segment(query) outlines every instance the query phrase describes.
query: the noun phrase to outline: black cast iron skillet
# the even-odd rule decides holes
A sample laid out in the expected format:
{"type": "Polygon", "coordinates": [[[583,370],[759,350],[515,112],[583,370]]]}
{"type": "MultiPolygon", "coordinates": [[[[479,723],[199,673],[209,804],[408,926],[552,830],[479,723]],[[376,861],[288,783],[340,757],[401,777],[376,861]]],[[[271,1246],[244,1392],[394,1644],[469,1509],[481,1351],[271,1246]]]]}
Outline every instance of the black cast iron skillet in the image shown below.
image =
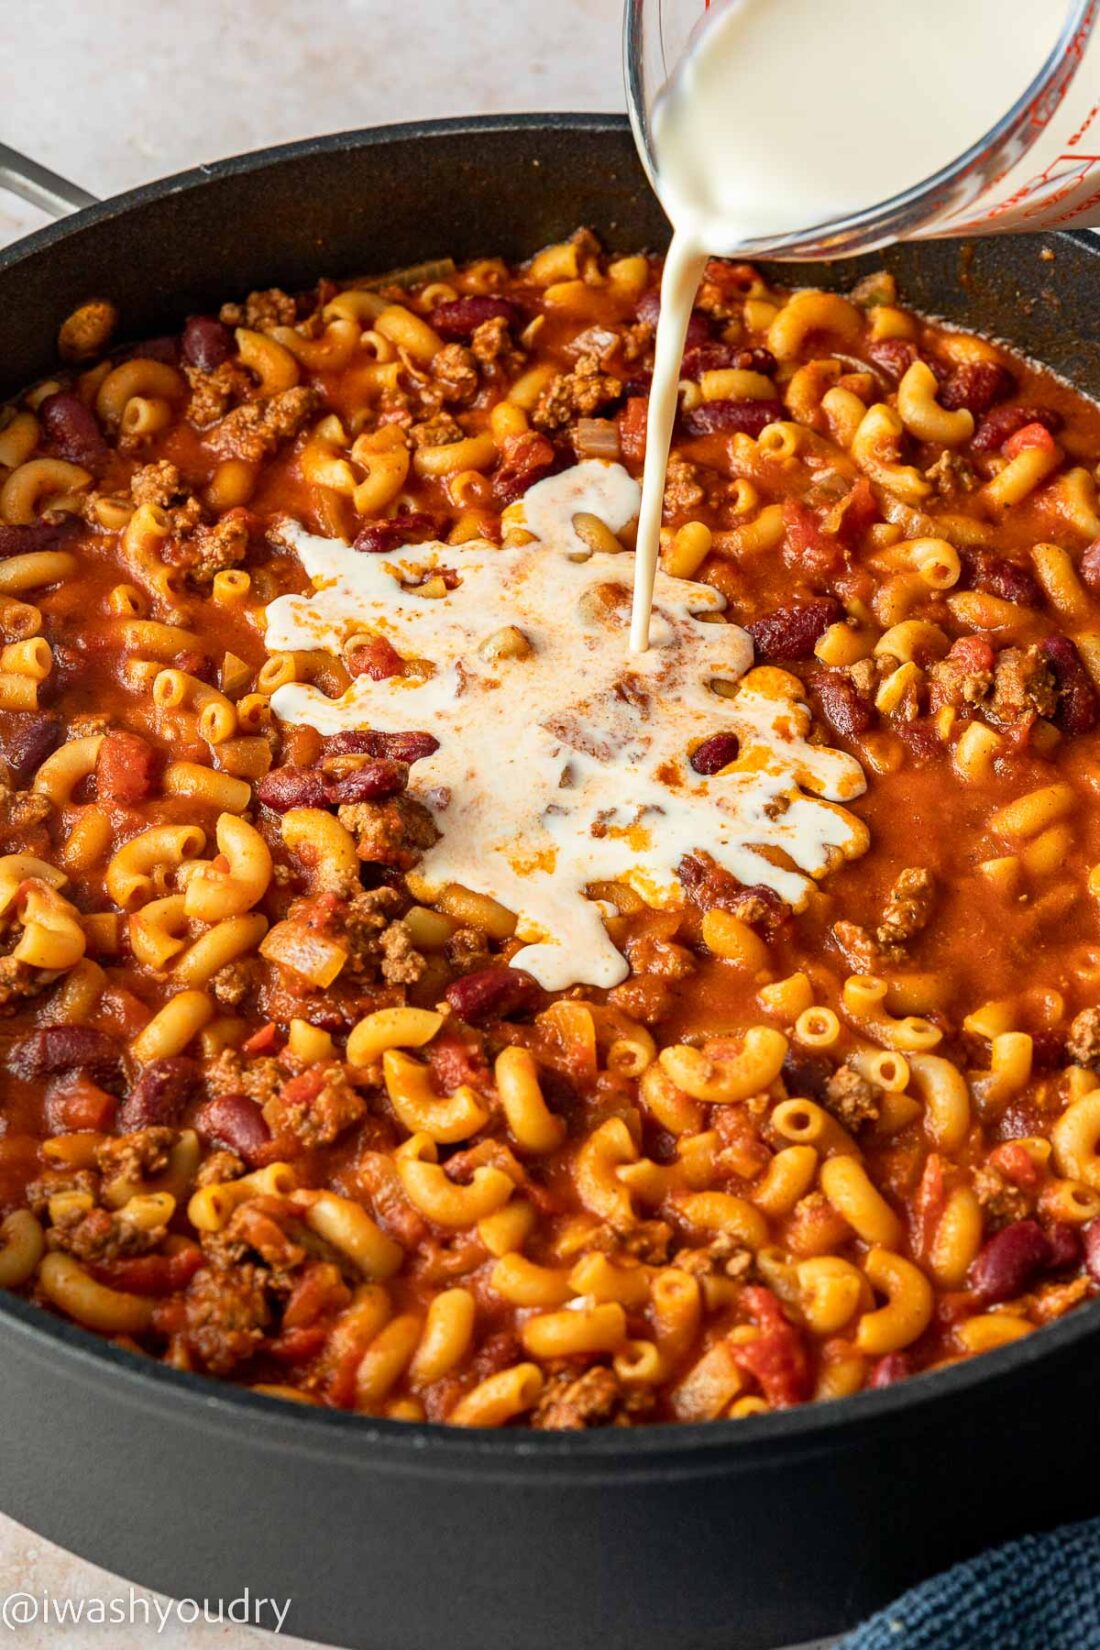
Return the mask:
{"type": "MultiPolygon", "coordinates": [[[[0,1506],[22,1522],[115,1572],[180,1597],[291,1596],[290,1631],[369,1650],[759,1650],[840,1630],[921,1577],[995,1541],[1100,1510],[1100,1309],[1087,1308],[1009,1348],[888,1390],[736,1423],[581,1434],[472,1433],[300,1408],[180,1373],[118,1350],[13,1298],[0,1295],[3,1419],[0,1441],[0,1506]]],[[[308,286],[319,276],[377,272],[440,254],[521,257],[587,223],[620,250],[664,244],[668,228],[639,168],[625,121],[606,117],[543,116],[436,123],[353,133],[230,160],[109,200],[0,254],[0,373],[10,389],[51,371],[58,322],[87,296],[112,297],[135,339],[178,326],[183,316],[260,285],[308,286]]],[[[896,248],[860,262],[787,269],[788,280],[842,287],[883,261],[898,273],[909,304],[1004,337],[1100,395],[1100,342],[1094,322],[1100,255],[1088,238],[1064,235],[896,248]]]]}

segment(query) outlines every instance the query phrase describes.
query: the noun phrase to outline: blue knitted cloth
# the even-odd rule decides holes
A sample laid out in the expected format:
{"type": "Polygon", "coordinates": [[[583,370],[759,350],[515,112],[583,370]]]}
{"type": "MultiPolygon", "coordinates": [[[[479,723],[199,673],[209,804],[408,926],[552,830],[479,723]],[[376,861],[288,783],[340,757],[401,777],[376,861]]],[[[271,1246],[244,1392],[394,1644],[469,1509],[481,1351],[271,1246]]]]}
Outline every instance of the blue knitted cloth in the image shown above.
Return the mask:
{"type": "Polygon", "coordinates": [[[1027,1537],[963,1563],[907,1593],[843,1640],[837,1650],[1100,1650],[1100,1518],[1027,1537]]]}

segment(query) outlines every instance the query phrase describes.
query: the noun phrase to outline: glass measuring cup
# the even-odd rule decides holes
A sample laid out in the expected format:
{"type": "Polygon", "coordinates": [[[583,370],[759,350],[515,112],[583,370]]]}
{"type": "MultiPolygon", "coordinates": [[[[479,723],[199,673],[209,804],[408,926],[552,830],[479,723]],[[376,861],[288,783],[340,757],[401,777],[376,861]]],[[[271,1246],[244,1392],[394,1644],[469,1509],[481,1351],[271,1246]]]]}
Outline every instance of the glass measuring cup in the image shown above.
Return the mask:
{"type": "MultiPolygon", "coordinates": [[[[983,137],[937,172],[889,199],[870,203],[834,221],[813,223],[783,234],[745,241],[737,248],[747,256],[828,257],[867,251],[893,240],[1056,228],[1100,222],[1100,33],[1093,28],[1100,13],[1100,0],[1069,0],[1057,39],[1026,89],[983,137]]],[[[659,198],[662,192],[654,134],[654,111],[677,66],[698,35],[726,8],[721,3],[705,9],[700,0],[625,0],[624,49],[628,107],[641,158],[659,198]]]]}

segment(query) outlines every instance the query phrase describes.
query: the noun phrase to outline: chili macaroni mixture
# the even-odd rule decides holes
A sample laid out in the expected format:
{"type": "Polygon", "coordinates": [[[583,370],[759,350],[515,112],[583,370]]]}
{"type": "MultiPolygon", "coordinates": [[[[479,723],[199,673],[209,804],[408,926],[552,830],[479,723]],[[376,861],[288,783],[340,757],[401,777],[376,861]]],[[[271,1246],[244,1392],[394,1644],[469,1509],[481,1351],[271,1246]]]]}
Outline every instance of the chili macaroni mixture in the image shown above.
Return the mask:
{"type": "MultiPolygon", "coordinates": [[[[931,325],[905,308],[886,273],[839,294],[776,291],[748,264],[711,263],[691,323],[665,508],[663,575],[696,591],[690,624],[713,654],[724,627],[743,668],[716,677],[654,783],[656,813],[689,778],[716,811],[668,871],[676,897],[643,898],[631,863],[586,885],[606,928],[608,986],[575,950],[547,988],[513,960],[532,938],[500,890],[425,875],[463,799],[448,728],[401,718],[441,662],[399,650],[383,619],[312,647],[275,646],[287,612],[320,611],[331,583],[306,571],[310,554],[445,605],[468,570],[487,582],[518,546],[541,573],[537,502],[583,464],[600,471],[628,511],[572,514],[571,568],[614,566],[632,542],[629,503],[642,460],[660,266],[644,256],[610,257],[584,231],[514,270],[491,258],[307,293],[259,292],[135,349],[111,352],[112,308],[90,302],[61,329],[62,370],[13,404],[0,430],[0,1040],[0,1283],[132,1350],[288,1399],[404,1419],[560,1428],[740,1417],[887,1384],[1028,1336],[1100,1287],[1100,731],[1100,412],[1082,397],[986,340],[931,325]],[[772,798],[753,837],[754,881],[722,861],[717,808],[756,762],[744,719],[753,693],[785,710],[773,728],[800,729],[799,775],[845,772],[844,829],[800,863],[781,834],[798,793],[772,798]],[[353,702],[377,714],[325,723],[353,702]]],[[[518,619],[489,628],[478,647],[504,694],[521,692],[534,644],[518,619]]],[[[594,615],[602,663],[626,650],[625,574],[594,615]]],[[[493,817],[492,750],[479,779],[493,817]]]]}

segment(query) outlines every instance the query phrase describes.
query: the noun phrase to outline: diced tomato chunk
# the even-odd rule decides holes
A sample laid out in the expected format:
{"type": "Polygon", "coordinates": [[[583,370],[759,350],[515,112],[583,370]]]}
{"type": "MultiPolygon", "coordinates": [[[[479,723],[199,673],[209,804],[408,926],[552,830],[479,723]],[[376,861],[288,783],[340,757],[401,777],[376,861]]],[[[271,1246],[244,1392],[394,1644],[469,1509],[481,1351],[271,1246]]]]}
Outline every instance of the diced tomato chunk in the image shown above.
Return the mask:
{"type": "Polygon", "coordinates": [[[350,1301],[350,1292],[344,1283],[336,1266],[326,1262],[318,1262],[307,1267],[292,1288],[283,1314],[282,1325],[284,1331],[295,1330],[314,1325],[322,1315],[342,1310],[350,1301]]]}
{"type": "Polygon", "coordinates": [[[275,1022],[268,1022],[242,1044],[242,1053],[251,1056],[269,1052],[275,1045],[278,1033],[275,1022]]]}
{"type": "Polygon", "coordinates": [[[307,1103],[316,1098],[324,1087],[328,1073],[328,1068],[321,1066],[315,1066],[287,1082],[282,1092],[282,1099],[289,1104],[307,1103]]]}
{"type": "Polygon", "coordinates": [[[926,1250],[932,1239],[947,1201],[947,1194],[943,1160],[938,1153],[931,1153],[928,1157],[915,1196],[913,1206],[917,1229],[918,1246],[922,1252],[926,1250]]]}
{"type": "Polygon", "coordinates": [[[125,1257],[91,1264],[90,1269],[98,1281],[120,1291],[160,1297],[170,1295],[185,1288],[204,1263],[203,1253],[197,1244],[189,1243],[173,1253],[125,1257]]]}
{"type": "Polygon", "coordinates": [[[427,1052],[434,1084],[442,1094],[449,1095],[462,1085],[475,1085],[486,1076],[486,1067],[479,1050],[456,1035],[445,1033],[436,1040],[427,1052]]]}
{"type": "Polygon", "coordinates": [[[124,731],[107,733],[100,745],[95,770],[97,797],[99,801],[114,802],[129,806],[142,801],[151,795],[155,784],[158,762],[157,754],[151,745],[138,735],[124,731]]]}
{"type": "Polygon", "coordinates": [[[843,547],[835,537],[825,533],[814,510],[789,498],[783,505],[785,532],[783,558],[785,566],[794,569],[811,584],[816,585],[831,578],[842,570],[845,560],[843,547]]]}
{"type": "Polygon", "coordinates": [[[644,461],[646,449],[646,431],[649,402],[648,396],[633,396],[627,398],[623,409],[619,416],[619,433],[621,452],[626,459],[636,462],[644,461]]]}
{"type": "Polygon", "coordinates": [[[1049,430],[1042,423],[1034,422],[1026,425],[1006,440],[1001,449],[1002,454],[1011,460],[1027,449],[1036,448],[1052,451],[1056,449],[1056,444],[1049,430]]]}
{"type": "Polygon", "coordinates": [[[330,1327],[326,1322],[283,1331],[266,1344],[265,1351],[282,1363],[293,1364],[305,1362],[320,1351],[328,1338],[330,1327]]]}
{"type": "Polygon", "coordinates": [[[998,1146],[991,1152],[989,1161],[999,1172],[1024,1190],[1034,1190],[1041,1182],[1044,1173],[1025,1146],[1019,1141],[1007,1141],[998,1146]]]}
{"type": "Polygon", "coordinates": [[[66,1079],[49,1090],[46,1102],[46,1121],[50,1132],[55,1135],[86,1131],[100,1133],[110,1132],[118,1104],[117,1098],[101,1088],[82,1072],[74,1072],[66,1079]]]}
{"type": "Polygon", "coordinates": [[[830,511],[827,521],[828,529],[834,532],[847,548],[856,548],[867,529],[880,519],[880,511],[870,483],[866,477],[860,477],[845,497],[830,511]]]}
{"type": "Polygon", "coordinates": [[[807,1400],[811,1387],[809,1362],[803,1341],[797,1329],[786,1320],[774,1292],[760,1285],[743,1290],[743,1298],[762,1333],[756,1339],[733,1345],[733,1357],[738,1366],[756,1379],[771,1408],[784,1409],[807,1400]]]}

